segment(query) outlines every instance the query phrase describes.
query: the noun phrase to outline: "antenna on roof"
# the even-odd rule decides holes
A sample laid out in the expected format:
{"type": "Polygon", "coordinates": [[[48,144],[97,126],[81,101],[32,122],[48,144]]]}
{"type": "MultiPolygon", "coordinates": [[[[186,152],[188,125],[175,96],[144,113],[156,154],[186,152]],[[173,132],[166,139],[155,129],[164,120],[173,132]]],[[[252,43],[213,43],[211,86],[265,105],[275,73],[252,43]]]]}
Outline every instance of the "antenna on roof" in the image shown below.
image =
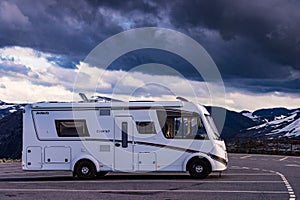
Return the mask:
{"type": "Polygon", "coordinates": [[[182,97],[179,96],[175,98],[178,100],[182,101],[186,102],[190,102],[188,100],[182,97]]]}
{"type": "Polygon", "coordinates": [[[89,102],[89,100],[84,93],[79,93],[79,95],[84,102],[89,102]]]}

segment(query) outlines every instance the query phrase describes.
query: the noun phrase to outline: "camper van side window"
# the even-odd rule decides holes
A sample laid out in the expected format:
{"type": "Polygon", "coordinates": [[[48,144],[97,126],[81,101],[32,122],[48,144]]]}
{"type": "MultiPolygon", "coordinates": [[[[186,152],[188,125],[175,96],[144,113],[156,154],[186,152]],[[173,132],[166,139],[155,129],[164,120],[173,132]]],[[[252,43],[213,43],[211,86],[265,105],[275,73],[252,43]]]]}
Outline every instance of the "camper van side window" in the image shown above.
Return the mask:
{"type": "Polygon", "coordinates": [[[59,137],[85,137],[89,136],[89,133],[86,125],[86,121],[84,120],[55,120],[55,122],[57,133],[59,137]]]}
{"type": "Polygon", "coordinates": [[[154,122],[151,122],[147,121],[147,122],[143,121],[144,122],[136,122],[137,129],[140,134],[157,134],[155,129],[154,122]]]}

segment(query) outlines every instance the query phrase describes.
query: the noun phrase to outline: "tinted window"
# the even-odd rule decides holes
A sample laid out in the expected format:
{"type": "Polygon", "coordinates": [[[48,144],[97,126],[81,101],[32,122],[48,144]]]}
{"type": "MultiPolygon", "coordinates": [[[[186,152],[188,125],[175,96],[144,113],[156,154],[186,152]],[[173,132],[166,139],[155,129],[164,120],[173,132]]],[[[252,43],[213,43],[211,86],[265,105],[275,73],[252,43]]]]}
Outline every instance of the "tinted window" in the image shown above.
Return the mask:
{"type": "Polygon", "coordinates": [[[160,121],[161,128],[163,133],[166,138],[171,139],[208,139],[206,130],[201,119],[199,115],[195,113],[181,112],[168,111],[166,112],[158,112],[158,117],[160,121]]]}
{"type": "Polygon", "coordinates": [[[85,120],[55,120],[55,122],[57,133],[59,137],[84,137],[89,136],[89,133],[87,129],[86,122],[85,120]]]}
{"type": "Polygon", "coordinates": [[[153,122],[136,122],[137,129],[140,134],[156,134],[156,132],[155,127],[153,122]]]}

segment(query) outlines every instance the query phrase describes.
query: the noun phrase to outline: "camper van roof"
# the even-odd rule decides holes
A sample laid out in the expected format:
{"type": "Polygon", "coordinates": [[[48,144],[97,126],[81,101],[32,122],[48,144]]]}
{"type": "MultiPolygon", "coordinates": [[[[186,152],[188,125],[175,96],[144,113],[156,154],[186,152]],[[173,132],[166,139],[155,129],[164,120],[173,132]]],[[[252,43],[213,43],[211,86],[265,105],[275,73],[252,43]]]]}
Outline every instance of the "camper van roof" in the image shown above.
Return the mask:
{"type": "Polygon", "coordinates": [[[44,102],[32,104],[32,108],[80,108],[101,107],[108,107],[106,108],[115,107],[181,107],[183,106],[183,102],[179,101],[156,101],[152,102],[146,101],[148,102],[140,101],[131,101],[129,102],[67,102],[64,103],[60,102],[44,102]]]}

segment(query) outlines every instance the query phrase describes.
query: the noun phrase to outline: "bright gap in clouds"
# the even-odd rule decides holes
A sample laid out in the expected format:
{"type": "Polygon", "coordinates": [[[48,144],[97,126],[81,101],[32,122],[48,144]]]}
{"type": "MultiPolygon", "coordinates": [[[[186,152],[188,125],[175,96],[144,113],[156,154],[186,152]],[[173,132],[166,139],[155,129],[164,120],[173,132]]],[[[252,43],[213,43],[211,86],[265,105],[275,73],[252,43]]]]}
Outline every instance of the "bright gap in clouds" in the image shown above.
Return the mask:
{"type": "MultiPolygon", "coordinates": [[[[174,73],[171,75],[152,75],[144,73],[138,70],[126,72],[121,70],[115,71],[106,71],[102,69],[88,66],[84,63],[79,63],[76,69],[68,68],[64,68],[60,66],[50,58],[55,58],[57,55],[41,52],[30,48],[18,47],[6,47],[0,49],[0,100],[13,103],[23,103],[45,101],[73,101],[74,94],[73,93],[74,84],[76,83],[75,87],[83,92],[86,92],[88,96],[95,95],[99,95],[128,100],[175,100],[175,96],[182,96],[193,101],[193,100],[205,105],[209,105],[220,106],[236,111],[247,110],[253,111],[259,108],[278,107],[294,108],[299,107],[300,98],[287,93],[268,93],[260,94],[251,93],[235,88],[230,88],[230,92],[226,93],[225,105],[221,103],[225,99],[219,94],[210,94],[217,99],[212,100],[208,90],[207,83],[188,80],[178,74],[174,73]],[[78,80],[78,71],[81,76],[78,80]],[[88,71],[80,71],[83,69],[88,69],[88,71]],[[102,75],[100,80],[98,74],[102,75]]],[[[143,67],[151,66],[156,67],[160,65],[156,64],[148,64],[143,67]]],[[[215,87],[212,83],[211,87],[215,87]]]]}

